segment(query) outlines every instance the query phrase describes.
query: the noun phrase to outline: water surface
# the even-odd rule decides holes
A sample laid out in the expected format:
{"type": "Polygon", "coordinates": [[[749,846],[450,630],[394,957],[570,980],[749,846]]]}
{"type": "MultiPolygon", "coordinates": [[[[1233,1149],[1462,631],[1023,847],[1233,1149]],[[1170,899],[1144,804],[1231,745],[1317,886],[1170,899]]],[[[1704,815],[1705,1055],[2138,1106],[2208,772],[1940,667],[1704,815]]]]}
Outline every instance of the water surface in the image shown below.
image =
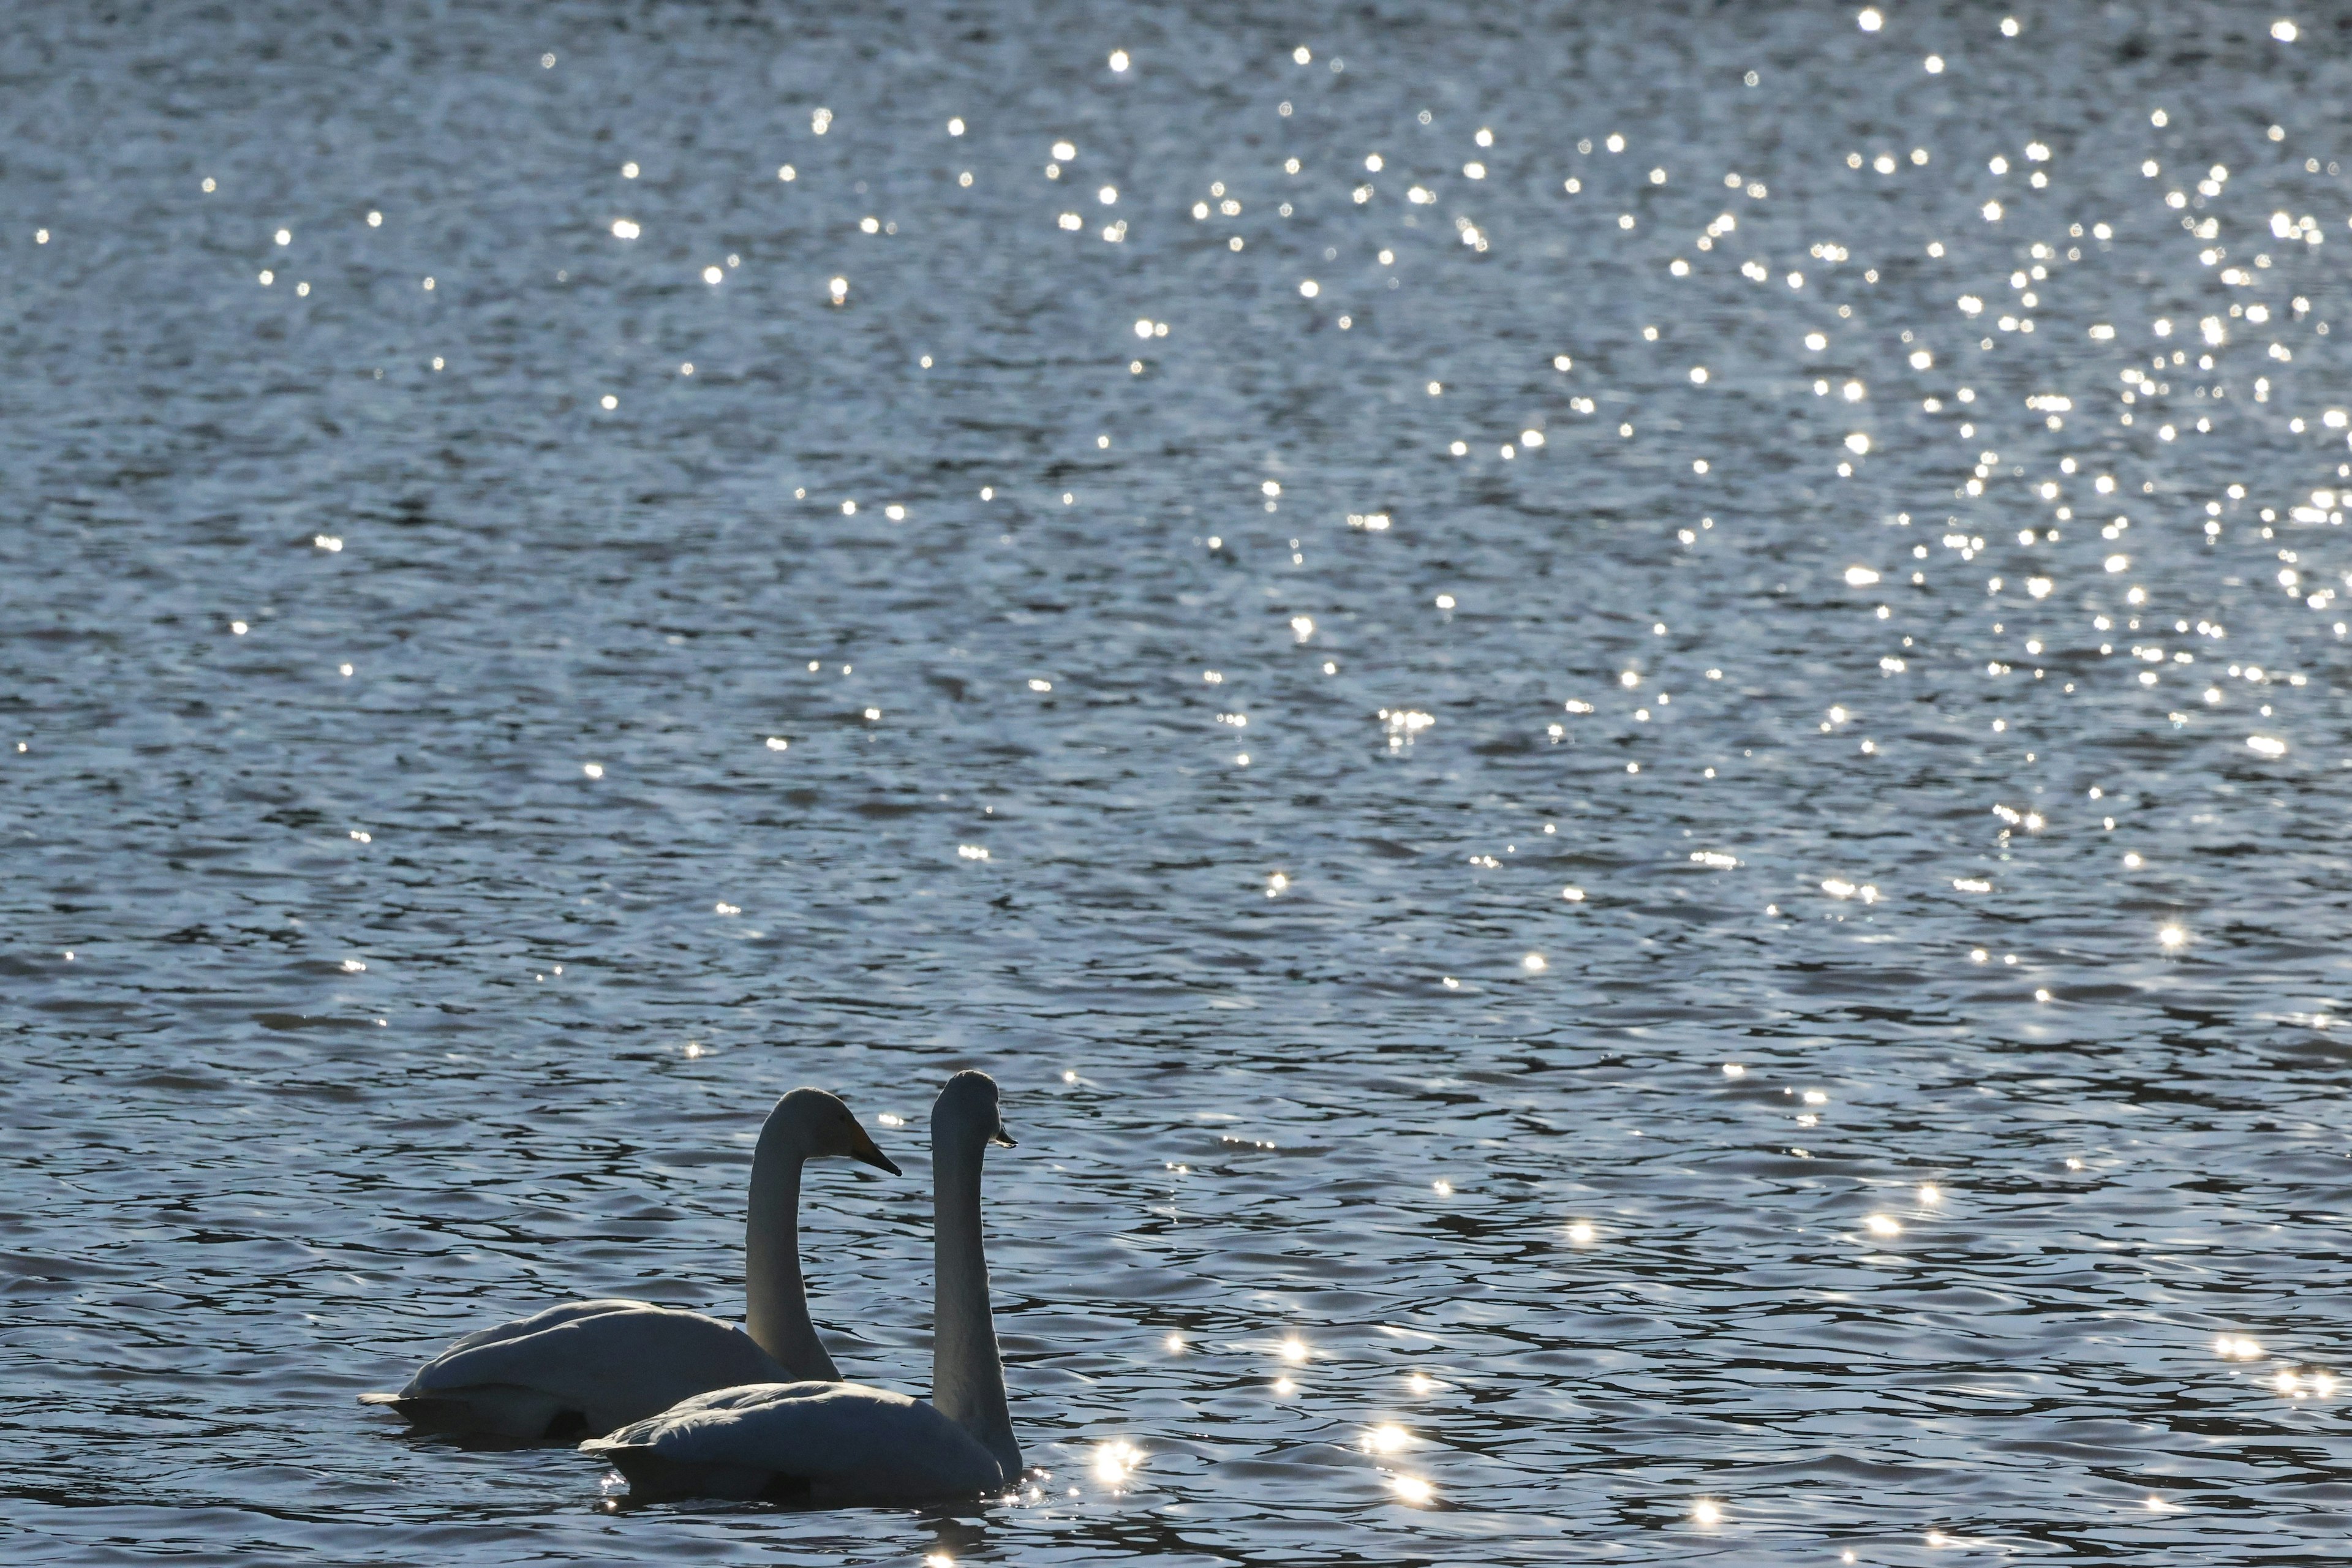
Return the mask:
{"type": "Polygon", "coordinates": [[[2345,33],[2235,5],[1934,9],[1394,6],[1307,27],[1286,8],[580,5],[16,10],[0,27],[8,135],[0,156],[0,973],[4,973],[0,1548],[13,1563],[1471,1563],[2327,1560],[2352,1526],[2347,1377],[2347,610],[2345,33]],[[988,1165],[998,1313],[1033,1489],[990,1509],[796,1514],[723,1506],[612,1511],[602,1468],[566,1449],[469,1453],[354,1405],[461,1331],[570,1296],[624,1293],[735,1314],[749,1149],[772,1098],[803,1081],[843,1092],[908,1172],[814,1171],[803,1216],[818,1318],[848,1374],[921,1393],[929,1376],[928,1100],[963,1066],[997,1074],[1020,1144],[988,1165]]]}

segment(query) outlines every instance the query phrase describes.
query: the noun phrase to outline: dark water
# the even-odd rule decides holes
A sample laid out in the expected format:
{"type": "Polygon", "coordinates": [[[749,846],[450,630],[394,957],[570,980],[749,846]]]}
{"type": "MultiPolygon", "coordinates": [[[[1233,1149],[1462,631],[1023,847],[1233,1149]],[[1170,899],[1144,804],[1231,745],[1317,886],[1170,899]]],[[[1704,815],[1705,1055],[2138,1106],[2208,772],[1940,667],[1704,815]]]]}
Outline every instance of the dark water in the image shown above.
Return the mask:
{"type": "Polygon", "coordinates": [[[16,7],[0,22],[0,787],[1,877],[0,1554],[16,1563],[1403,1563],[2331,1560],[2347,1551],[2347,1136],[2346,542],[2346,31],[2317,15],[2281,42],[2270,9],[2154,4],[1998,9],[1708,8],[1397,6],[1308,26],[1280,8],[868,10],[736,6],[16,7]],[[821,1168],[805,1215],[818,1316],[848,1374],[920,1393],[929,1375],[928,1099],[955,1067],[997,1073],[1021,1147],[991,1159],[991,1251],[1031,1495],[980,1512],[610,1511],[601,1468],[565,1449],[485,1454],[410,1437],[353,1402],[459,1332],[556,1299],[616,1292],[736,1312],[748,1147],[772,1095],[814,1081],[872,1117],[908,1178],[821,1168]]]}

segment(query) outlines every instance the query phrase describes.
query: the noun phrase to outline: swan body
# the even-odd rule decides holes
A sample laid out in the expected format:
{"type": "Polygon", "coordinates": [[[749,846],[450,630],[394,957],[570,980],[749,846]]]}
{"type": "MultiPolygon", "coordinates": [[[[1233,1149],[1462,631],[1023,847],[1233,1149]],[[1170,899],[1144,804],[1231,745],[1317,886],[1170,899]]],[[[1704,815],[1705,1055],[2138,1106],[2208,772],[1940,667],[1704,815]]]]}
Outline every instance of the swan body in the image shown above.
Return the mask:
{"type": "Polygon", "coordinates": [[[802,1501],[828,1506],[977,1495],[1000,1489],[1013,1481],[984,1446],[933,1405],[883,1389],[841,1383],[787,1382],[727,1388],[694,1396],[655,1416],[581,1446],[622,1471],[640,1500],[682,1496],[802,1501]]]}
{"type": "Polygon", "coordinates": [[[362,1395],[363,1403],[387,1405],[425,1429],[528,1440],[571,1437],[614,1429],[709,1389],[792,1376],[740,1329],[703,1314],[629,1300],[609,1299],[569,1303],[468,1335],[421,1367],[399,1393],[362,1395]]]}
{"type": "Polygon", "coordinates": [[[928,1404],[864,1385],[804,1382],[768,1383],[701,1394],[580,1447],[621,1469],[635,1495],[788,1499],[825,1505],[911,1501],[974,1495],[1014,1485],[1023,1473],[1020,1451],[1011,1430],[1000,1355],[992,1323],[980,1217],[981,1172],[988,1143],[1013,1144],[1000,1120],[996,1084],[984,1074],[965,1071],[953,1077],[933,1107],[936,1291],[933,1400],[928,1404]]]}
{"type": "Polygon", "coordinates": [[[695,1394],[747,1384],[838,1381],[839,1374],[809,1321],[798,1264],[796,1215],[800,1167],[807,1158],[843,1153],[898,1174],[836,1096],[806,1088],[784,1096],[766,1120],[754,1159],[747,1242],[747,1328],[703,1314],[620,1298],[562,1304],[467,1335],[420,1368],[398,1394],[363,1394],[362,1403],[389,1406],[421,1429],[522,1440],[578,1439],[644,1419],[695,1394]]]}

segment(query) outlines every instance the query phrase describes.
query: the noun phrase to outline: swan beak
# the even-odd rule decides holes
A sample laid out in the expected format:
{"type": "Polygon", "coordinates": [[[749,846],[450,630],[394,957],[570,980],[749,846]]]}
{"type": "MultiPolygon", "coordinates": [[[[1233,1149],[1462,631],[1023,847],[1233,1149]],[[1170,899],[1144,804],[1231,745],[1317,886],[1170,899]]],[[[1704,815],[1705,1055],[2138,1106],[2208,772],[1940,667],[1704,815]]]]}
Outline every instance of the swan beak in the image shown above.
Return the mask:
{"type": "Polygon", "coordinates": [[[901,1170],[867,1137],[859,1148],[854,1149],[851,1152],[854,1159],[894,1175],[903,1175],[901,1170]]]}
{"type": "Polygon", "coordinates": [[[1000,1121],[990,1140],[992,1143],[1008,1148],[1018,1147],[1016,1142],[1010,1134],[1000,1121]]]}

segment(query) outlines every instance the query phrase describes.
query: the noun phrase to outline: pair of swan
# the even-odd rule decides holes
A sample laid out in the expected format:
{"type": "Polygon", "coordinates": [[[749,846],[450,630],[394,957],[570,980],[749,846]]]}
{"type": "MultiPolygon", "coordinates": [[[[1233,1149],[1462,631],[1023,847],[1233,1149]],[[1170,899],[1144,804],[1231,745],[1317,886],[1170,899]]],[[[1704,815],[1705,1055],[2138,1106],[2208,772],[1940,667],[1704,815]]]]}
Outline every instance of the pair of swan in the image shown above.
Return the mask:
{"type": "Polygon", "coordinates": [[[785,1096],[767,1119],[754,1159],[746,1253],[747,1332],[705,1315],[620,1300],[569,1303],[466,1337],[420,1369],[399,1394],[362,1395],[431,1429],[529,1438],[589,1436],[581,1449],[615,1465],[640,1496],[777,1497],[822,1504],[908,1500],[984,1492],[1013,1485],[1022,1474],[991,1311],[980,1213],[982,1167],[988,1144],[1013,1145],[1001,1121],[997,1085],[985,1074],[966,1071],[952,1078],[932,1107],[936,1280],[932,1403],[841,1380],[811,1326],[798,1266],[796,1211],[801,1165],[809,1158],[845,1154],[898,1174],[837,1097],[807,1088],[785,1096]]]}

